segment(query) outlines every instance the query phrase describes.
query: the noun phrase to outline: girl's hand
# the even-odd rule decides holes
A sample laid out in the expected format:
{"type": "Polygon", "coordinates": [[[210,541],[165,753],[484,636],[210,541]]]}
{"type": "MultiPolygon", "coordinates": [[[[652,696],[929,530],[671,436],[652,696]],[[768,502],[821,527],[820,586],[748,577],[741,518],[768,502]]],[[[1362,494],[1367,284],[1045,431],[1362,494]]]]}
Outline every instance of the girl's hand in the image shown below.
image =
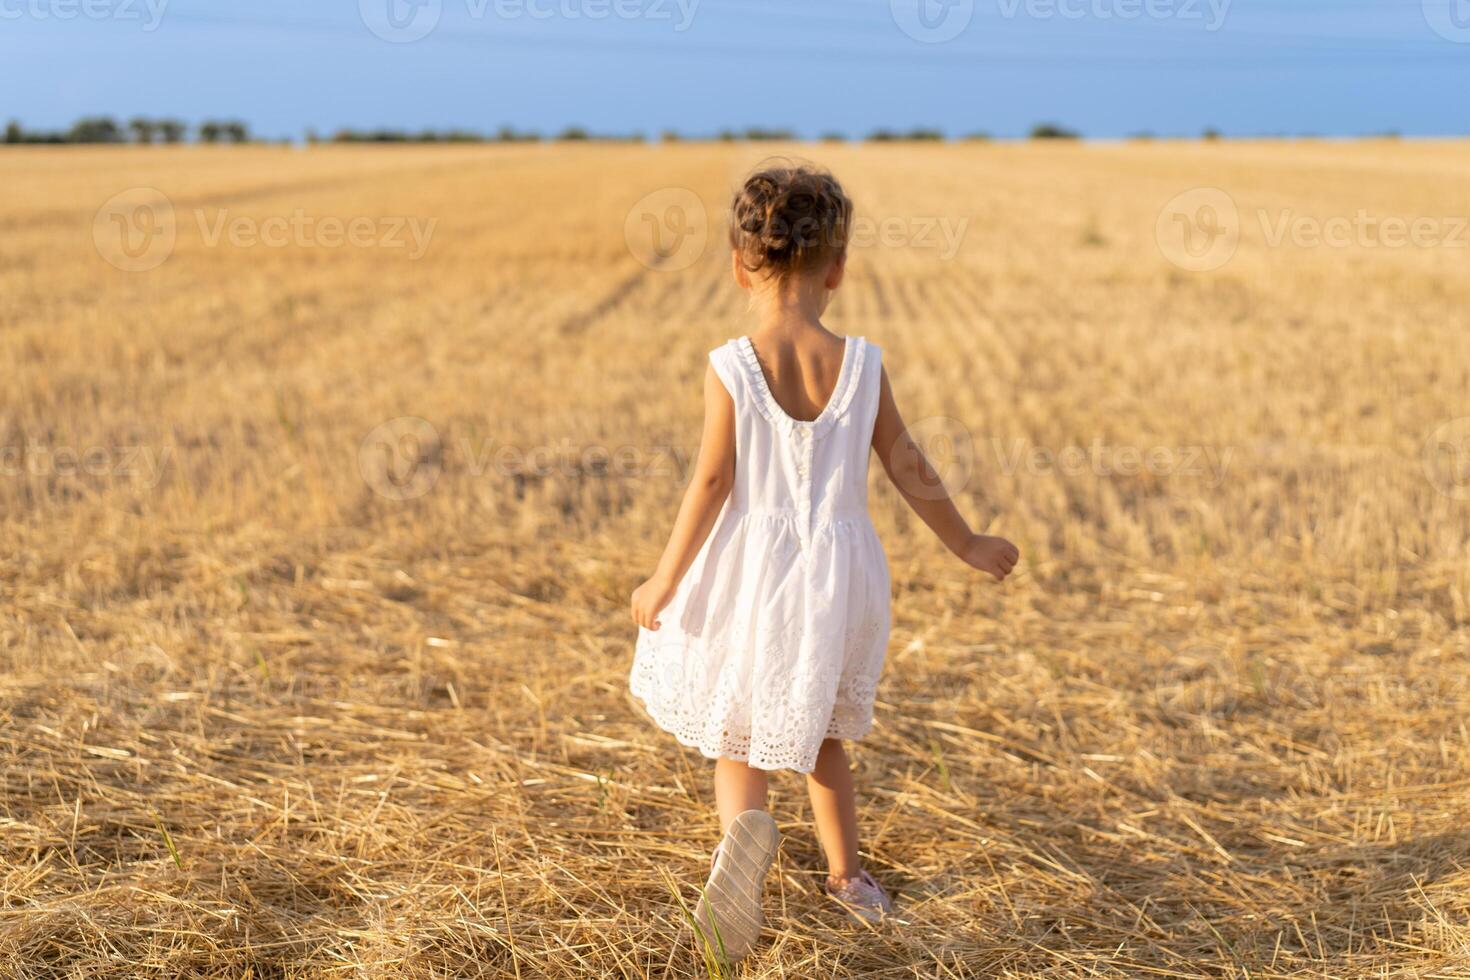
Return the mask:
{"type": "Polygon", "coordinates": [[[675,585],[655,575],[647,580],[634,591],[631,598],[631,612],[633,621],[639,626],[656,632],[662,626],[656,616],[668,605],[675,592],[675,585]]]}
{"type": "Polygon", "coordinates": [[[1001,581],[1008,576],[1018,562],[1020,554],[1016,546],[1004,538],[993,536],[972,534],[968,542],[959,550],[959,556],[968,564],[978,570],[991,574],[997,581],[1001,581]]]}

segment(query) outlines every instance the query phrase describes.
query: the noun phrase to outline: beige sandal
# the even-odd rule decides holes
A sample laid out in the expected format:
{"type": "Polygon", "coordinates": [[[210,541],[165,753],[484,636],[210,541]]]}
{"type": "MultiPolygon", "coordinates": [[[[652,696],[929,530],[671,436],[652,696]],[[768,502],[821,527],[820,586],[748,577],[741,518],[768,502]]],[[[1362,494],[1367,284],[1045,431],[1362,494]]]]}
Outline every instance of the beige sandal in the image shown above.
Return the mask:
{"type": "Polygon", "coordinates": [[[779,834],[774,821],[766,811],[753,809],[738,814],[715,852],[710,875],[694,913],[695,929],[701,940],[730,963],[745,957],[759,938],[763,922],[762,897],[765,877],[775,857],[779,844],[779,834]]]}

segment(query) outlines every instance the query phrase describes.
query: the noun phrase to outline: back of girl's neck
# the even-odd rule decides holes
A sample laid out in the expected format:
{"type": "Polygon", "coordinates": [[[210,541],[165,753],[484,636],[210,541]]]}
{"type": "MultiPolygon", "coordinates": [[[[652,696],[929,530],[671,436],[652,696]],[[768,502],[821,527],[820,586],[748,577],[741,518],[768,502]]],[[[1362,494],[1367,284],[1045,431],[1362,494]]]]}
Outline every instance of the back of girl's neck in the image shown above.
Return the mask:
{"type": "Polygon", "coordinates": [[[752,332],[752,336],[788,339],[793,339],[812,333],[830,335],[831,331],[826,328],[817,316],[800,314],[792,311],[771,311],[758,316],[752,332]]]}

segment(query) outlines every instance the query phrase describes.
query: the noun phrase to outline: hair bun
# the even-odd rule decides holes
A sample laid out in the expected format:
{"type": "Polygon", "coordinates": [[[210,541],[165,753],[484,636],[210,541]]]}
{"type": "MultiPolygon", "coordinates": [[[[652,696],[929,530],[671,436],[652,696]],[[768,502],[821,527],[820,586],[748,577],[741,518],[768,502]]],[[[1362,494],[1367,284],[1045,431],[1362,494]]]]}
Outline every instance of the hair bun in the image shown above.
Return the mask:
{"type": "Polygon", "coordinates": [[[731,246],[747,270],[781,278],[818,267],[846,248],[853,205],[832,175],[805,165],[765,167],[751,174],[734,197],[730,227],[731,246]]]}

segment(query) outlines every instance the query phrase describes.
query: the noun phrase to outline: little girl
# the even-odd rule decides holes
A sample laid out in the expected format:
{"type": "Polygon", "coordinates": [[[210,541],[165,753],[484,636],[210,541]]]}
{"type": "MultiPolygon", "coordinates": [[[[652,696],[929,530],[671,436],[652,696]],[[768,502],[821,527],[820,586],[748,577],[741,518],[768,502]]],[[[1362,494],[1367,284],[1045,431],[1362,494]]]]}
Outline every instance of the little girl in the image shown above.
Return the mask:
{"type": "Polygon", "coordinates": [[[890,898],[860,863],[853,783],[842,741],[867,733],[890,626],[890,583],[886,558],[867,511],[867,463],[870,446],[904,499],[952,552],[973,567],[1004,580],[1020,558],[1016,547],[1002,538],[973,534],[904,426],[878,348],[861,338],[837,336],[819,321],[844,276],[853,205],[828,173],[800,166],[763,168],[750,176],[734,197],[730,233],[734,279],[750,296],[759,321],[754,332],[711,351],[704,384],[705,418],[697,464],[657,571],[631,595],[632,619],[640,626],[630,686],[659,726],[715,761],[714,788],[723,834],[695,917],[696,929],[731,961],[745,956],[760,934],[762,885],[779,843],[774,821],[766,812],[767,770],[790,769],[806,774],[816,828],[829,868],[827,891],[855,914],[872,921],[891,910],[890,898]]]}

